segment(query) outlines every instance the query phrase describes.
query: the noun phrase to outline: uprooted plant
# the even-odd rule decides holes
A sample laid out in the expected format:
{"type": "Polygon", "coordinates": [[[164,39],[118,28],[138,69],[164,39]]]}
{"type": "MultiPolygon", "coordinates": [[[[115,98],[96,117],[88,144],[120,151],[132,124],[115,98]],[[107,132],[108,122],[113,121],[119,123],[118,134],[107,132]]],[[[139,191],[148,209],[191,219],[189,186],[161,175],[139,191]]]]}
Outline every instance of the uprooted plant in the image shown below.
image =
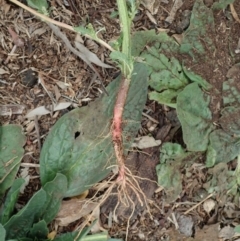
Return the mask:
{"type": "MultiPolygon", "coordinates": [[[[139,128],[143,110],[147,97],[148,83],[154,91],[150,91],[149,98],[176,109],[183,131],[183,138],[189,152],[187,152],[179,145],[168,143],[162,146],[160,158],[162,162],[157,166],[158,182],[166,189],[174,189],[170,197],[170,202],[176,200],[181,191],[181,174],[176,171],[183,159],[188,158],[194,161],[199,152],[202,153],[207,152],[207,166],[211,167],[223,161],[228,162],[238,156],[239,162],[239,143],[238,118],[239,108],[236,107],[239,102],[236,80],[230,79],[223,83],[223,100],[224,108],[221,114],[220,124],[223,130],[217,128],[213,125],[211,111],[209,107],[209,96],[208,92],[213,87],[204,79],[184,67],[175,56],[180,53],[189,53],[194,60],[194,54],[204,55],[207,45],[210,50],[214,49],[213,43],[206,33],[206,28],[215,27],[211,10],[205,6],[202,0],[196,0],[193,8],[191,22],[183,41],[180,45],[165,33],[157,34],[153,31],[138,32],[130,39],[130,26],[136,10],[135,0],[123,1],[117,0],[123,36],[120,49],[115,50],[98,38],[92,27],[74,27],[51,20],[44,15],[33,10],[30,11],[45,20],[92,38],[112,51],[111,56],[117,62],[122,74],[109,84],[106,89],[109,94],[101,97],[87,106],[72,111],[60,118],[51,130],[44,143],[40,158],[40,177],[43,188],[46,192],[45,187],[55,183],[58,178],[62,178],[66,186],[59,199],[78,195],[109,175],[114,165],[118,167],[117,179],[109,178],[110,187],[102,198],[102,202],[106,199],[113,187],[117,187],[118,193],[118,200],[127,205],[132,205],[133,211],[135,206],[128,192],[129,188],[136,196],[140,203],[146,202],[145,197],[138,184],[137,179],[126,167],[125,159],[139,128]],[[142,63],[134,63],[133,56],[137,56],[147,62],[147,66],[142,63]],[[204,37],[205,45],[200,40],[204,37]],[[146,83],[149,75],[150,81],[146,83]]],[[[5,192],[11,185],[20,164],[19,158],[11,156],[5,164],[6,172],[1,181],[2,185],[6,185],[1,191],[5,192]],[[5,178],[11,172],[11,178],[6,183],[5,178]]],[[[47,4],[43,4],[39,10],[39,5],[31,5],[42,13],[46,13],[47,4]]],[[[238,192],[239,180],[233,182],[229,182],[236,192],[238,192]]],[[[4,224],[3,226],[11,230],[11,225],[4,224]]],[[[44,215],[40,214],[36,218],[44,219],[44,215]]],[[[28,225],[28,231],[32,229],[33,223],[28,225]]],[[[81,236],[83,232],[79,232],[75,238],[81,236]]],[[[233,177],[239,172],[239,167],[235,174],[231,173],[233,177]]],[[[17,4],[17,0],[10,0],[17,4]]],[[[33,1],[37,4],[42,1],[33,1]]]]}

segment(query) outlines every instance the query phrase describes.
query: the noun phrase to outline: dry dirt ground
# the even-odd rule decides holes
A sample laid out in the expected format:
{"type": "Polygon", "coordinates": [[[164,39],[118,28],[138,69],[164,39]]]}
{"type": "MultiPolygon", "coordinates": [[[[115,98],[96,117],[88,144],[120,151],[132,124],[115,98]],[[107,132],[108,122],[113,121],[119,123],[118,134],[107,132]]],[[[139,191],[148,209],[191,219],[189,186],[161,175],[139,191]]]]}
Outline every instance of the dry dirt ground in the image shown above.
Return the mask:
{"type": "MultiPolygon", "coordinates": [[[[24,205],[27,201],[40,186],[38,167],[41,146],[49,131],[56,121],[64,114],[74,108],[86,105],[102,94],[103,90],[100,80],[86,64],[73,54],[59,38],[55,36],[49,26],[35,17],[30,13],[7,1],[0,0],[0,117],[1,125],[16,123],[22,125],[27,136],[27,141],[24,147],[26,154],[22,161],[27,166],[30,179],[29,184],[19,202],[24,205]],[[53,99],[58,102],[72,102],[71,107],[31,120],[24,118],[28,111],[40,106],[47,106],[52,103],[53,99]],[[9,54],[14,47],[11,30],[17,34],[25,44],[21,47],[17,47],[15,53],[9,54]],[[36,83],[39,75],[42,79],[42,84],[36,83]]],[[[150,241],[165,240],[224,240],[229,238],[226,233],[220,232],[225,227],[233,226],[239,223],[238,213],[239,208],[230,202],[223,202],[216,197],[212,199],[216,207],[209,213],[204,210],[201,202],[207,195],[202,185],[207,181],[207,172],[202,166],[201,159],[198,165],[189,166],[188,173],[183,169],[183,190],[178,200],[174,203],[166,203],[163,189],[157,191],[157,185],[153,182],[140,181],[140,185],[148,198],[153,201],[149,203],[152,218],[146,210],[138,205],[133,217],[130,222],[128,240],[146,240],[150,241]]],[[[240,60],[240,55],[232,59],[231,52],[237,48],[240,35],[240,23],[232,15],[229,7],[225,10],[214,11],[216,33],[208,33],[217,47],[216,54],[210,57],[211,62],[198,64],[194,63],[186,56],[180,56],[187,66],[210,82],[219,91],[213,94],[214,118],[218,118],[221,108],[221,89],[222,83],[226,78],[227,71],[240,60]]],[[[116,39],[120,33],[119,20],[110,15],[117,10],[115,1],[103,0],[93,1],[71,0],[67,1],[59,0],[51,1],[52,8],[51,17],[57,20],[73,26],[84,25],[91,23],[97,31],[105,27],[105,31],[99,31],[99,37],[107,42],[116,39]]],[[[168,29],[169,36],[182,31],[178,29],[183,10],[192,10],[194,0],[185,0],[182,6],[178,11],[172,24],[166,25],[165,21],[173,5],[173,0],[164,0],[159,5],[157,0],[153,8],[148,10],[142,4],[134,21],[133,31],[154,29],[158,31],[168,29]]],[[[150,129],[155,139],[163,141],[174,141],[182,144],[181,130],[177,126],[176,113],[172,110],[159,105],[152,101],[147,101],[148,117],[143,116],[142,127],[138,135],[148,134],[150,129]]],[[[156,181],[155,167],[159,160],[159,147],[145,149],[140,153],[134,152],[130,154],[128,165],[140,176],[156,181]]],[[[101,210],[101,226],[108,230],[111,237],[125,238],[126,230],[126,218],[130,215],[128,210],[121,207],[118,216],[123,218],[109,226],[108,218],[109,212],[114,209],[115,201],[113,197],[105,203],[101,210]]],[[[91,40],[82,37],[86,47],[93,52],[105,63],[114,65],[109,56],[109,50],[91,40]]],[[[118,69],[104,69],[96,67],[102,78],[103,85],[107,86],[118,74],[118,69]]],[[[82,220],[78,220],[61,231],[72,231],[82,220]]],[[[75,34],[66,30],[62,30],[71,42],[75,41],[75,34]]],[[[240,1],[236,0],[234,6],[236,12],[240,17],[240,1]]],[[[210,7],[215,0],[205,0],[205,4],[210,7]]]]}

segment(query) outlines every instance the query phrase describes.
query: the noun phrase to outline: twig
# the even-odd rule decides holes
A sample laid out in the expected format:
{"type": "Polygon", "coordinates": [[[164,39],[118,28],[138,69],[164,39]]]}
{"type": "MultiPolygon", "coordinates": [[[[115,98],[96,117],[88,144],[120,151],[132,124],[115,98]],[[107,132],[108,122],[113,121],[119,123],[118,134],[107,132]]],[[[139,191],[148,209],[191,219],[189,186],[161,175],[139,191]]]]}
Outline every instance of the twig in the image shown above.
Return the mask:
{"type": "Polygon", "coordinates": [[[31,167],[35,168],[39,168],[40,166],[40,164],[30,163],[21,163],[20,166],[22,167],[26,167],[31,168],[31,167]]]}
{"type": "Polygon", "coordinates": [[[200,202],[195,205],[186,211],[184,213],[185,216],[187,214],[196,208],[208,199],[213,196],[213,193],[212,193],[209,195],[204,199],[200,202]]]}
{"type": "Polygon", "coordinates": [[[38,80],[40,84],[41,84],[43,88],[46,92],[54,104],[57,104],[57,102],[52,96],[49,92],[46,87],[41,73],[39,71],[39,75],[38,78],[39,76],[38,80]]]}
{"type": "Polygon", "coordinates": [[[12,55],[13,55],[17,48],[18,47],[23,47],[24,45],[24,43],[22,39],[20,39],[18,35],[10,28],[8,28],[8,30],[11,36],[14,43],[14,45],[10,53],[7,58],[4,62],[4,64],[7,64],[8,63],[11,56],[12,55]]]}
{"type": "Polygon", "coordinates": [[[0,79],[0,83],[6,84],[9,85],[11,84],[5,81],[0,79]]]}
{"type": "Polygon", "coordinates": [[[37,115],[36,117],[35,115],[34,120],[35,128],[37,136],[38,144],[39,151],[41,151],[41,144],[40,135],[38,121],[37,115]]]}
{"type": "Polygon", "coordinates": [[[142,111],[142,115],[146,117],[153,122],[157,124],[159,124],[159,120],[158,122],[157,120],[153,118],[149,115],[143,112],[142,111]]]}
{"type": "MultiPolygon", "coordinates": [[[[51,23],[69,30],[74,32],[78,32],[73,27],[67,24],[63,23],[60,22],[52,19],[40,13],[25,5],[21,3],[17,0],[9,0],[14,3],[20,7],[28,11],[34,15],[40,18],[49,23],[51,23]]],[[[115,51],[111,46],[102,40],[100,39],[94,39],[89,36],[90,35],[85,34],[84,36],[88,38],[96,41],[100,44],[108,49],[112,52],[115,51]]]]}

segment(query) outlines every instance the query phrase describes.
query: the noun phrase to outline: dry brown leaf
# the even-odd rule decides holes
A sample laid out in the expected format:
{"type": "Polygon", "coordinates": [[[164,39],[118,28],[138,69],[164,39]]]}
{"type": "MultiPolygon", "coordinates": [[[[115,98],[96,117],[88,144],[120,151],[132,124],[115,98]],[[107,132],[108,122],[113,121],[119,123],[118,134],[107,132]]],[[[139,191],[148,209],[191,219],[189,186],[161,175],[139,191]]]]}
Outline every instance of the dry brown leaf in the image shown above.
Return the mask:
{"type": "Polygon", "coordinates": [[[158,12],[158,9],[160,5],[161,1],[162,0],[141,0],[141,2],[145,7],[146,9],[150,11],[150,13],[154,15],[155,14],[158,12]]]}
{"type": "Polygon", "coordinates": [[[69,199],[71,200],[63,201],[62,204],[61,208],[56,218],[56,220],[59,226],[66,226],[75,221],[87,215],[93,211],[99,204],[95,202],[93,202],[87,199],[83,200],[73,199],[69,199]]]}
{"type": "Polygon", "coordinates": [[[156,20],[151,13],[147,11],[146,14],[147,15],[149,19],[152,23],[157,25],[157,21],[156,20]]]}
{"type": "Polygon", "coordinates": [[[59,99],[60,99],[61,95],[59,90],[57,86],[58,85],[54,85],[53,87],[56,99],[57,103],[59,99]]]}
{"type": "Polygon", "coordinates": [[[4,68],[0,68],[0,75],[3,74],[9,74],[9,72],[8,71],[3,69],[4,68]]]}
{"type": "Polygon", "coordinates": [[[41,106],[34,109],[29,112],[28,113],[25,117],[26,118],[32,118],[36,116],[46,115],[47,114],[51,113],[51,110],[55,111],[65,109],[69,107],[72,103],[70,102],[61,102],[61,103],[50,105],[52,106],[47,106],[49,107],[48,110],[45,106],[41,106]]]}
{"type": "Polygon", "coordinates": [[[229,226],[224,226],[226,227],[223,227],[220,231],[218,236],[224,240],[227,240],[225,239],[230,240],[232,237],[233,239],[233,237],[235,233],[234,228],[229,226]]]}
{"type": "Polygon", "coordinates": [[[10,5],[5,2],[4,2],[2,6],[1,5],[2,12],[3,10],[5,15],[9,12],[11,5],[10,5]]]}
{"type": "Polygon", "coordinates": [[[140,136],[142,137],[135,138],[134,143],[133,142],[132,147],[136,147],[140,149],[151,148],[149,147],[159,146],[161,144],[161,140],[155,140],[153,137],[149,136],[140,136]]]}
{"type": "Polygon", "coordinates": [[[230,4],[230,9],[234,19],[239,23],[240,23],[240,20],[238,16],[237,12],[236,12],[234,7],[233,4],[230,4]]]}
{"type": "Polygon", "coordinates": [[[212,199],[211,198],[207,200],[203,203],[203,207],[205,211],[209,214],[215,207],[216,206],[216,202],[212,199]]]}
{"type": "Polygon", "coordinates": [[[13,41],[16,46],[20,47],[24,46],[24,44],[23,40],[19,38],[18,34],[17,34],[10,28],[8,28],[8,30],[11,36],[13,41]]]}
{"type": "Polygon", "coordinates": [[[22,114],[22,113],[25,108],[25,106],[24,105],[10,104],[8,105],[0,105],[0,116],[5,116],[13,114],[22,114]]]}
{"type": "Polygon", "coordinates": [[[91,229],[92,234],[93,233],[97,233],[103,230],[103,229],[100,222],[100,206],[99,206],[93,210],[92,215],[93,219],[98,221],[96,221],[96,222],[91,229]]]}
{"type": "Polygon", "coordinates": [[[36,35],[39,36],[43,34],[48,30],[44,27],[45,28],[40,28],[35,30],[31,35],[31,37],[36,36],[36,35]]]}
{"type": "Polygon", "coordinates": [[[60,88],[64,90],[68,88],[68,87],[72,85],[69,84],[61,81],[57,81],[56,83],[60,88]]]}
{"type": "Polygon", "coordinates": [[[174,4],[171,10],[169,16],[164,20],[168,23],[171,24],[174,20],[176,13],[181,6],[183,5],[183,1],[181,0],[175,0],[174,4]]]}
{"type": "Polygon", "coordinates": [[[113,67],[109,65],[102,62],[97,56],[97,55],[88,50],[84,45],[79,42],[75,41],[75,45],[79,50],[81,53],[85,55],[85,57],[88,61],[97,65],[104,68],[111,68],[113,67]]]}

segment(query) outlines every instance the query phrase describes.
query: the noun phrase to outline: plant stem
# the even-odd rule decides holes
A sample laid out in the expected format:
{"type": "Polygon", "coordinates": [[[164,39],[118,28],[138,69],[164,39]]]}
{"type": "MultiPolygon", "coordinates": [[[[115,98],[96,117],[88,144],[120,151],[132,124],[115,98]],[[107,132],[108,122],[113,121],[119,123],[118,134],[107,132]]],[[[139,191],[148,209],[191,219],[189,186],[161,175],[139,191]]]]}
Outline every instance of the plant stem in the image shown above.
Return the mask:
{"type": "Polygon", "coordinates": [[[128,11],[127,7],[126,0],[117,0],[117,2],[119,14],[121,26],[123,37],[122,47],[122,51],[121,52],[126,56],[128,60],[127,63],[125,62],[122,63],[122,70],[124,77],[130,79],[133,68],[133,63],[131,53],[131,37],[130,33],[131,29],[131,19],[129,18],[128,11]]]}
{"type": "MultiPolygon", "coordinates": [[[[49,22],[63,28],[67,29],[71,31],[76,32],[76,31],[73,27],[69,25],[52,19],[47,16],[40,13],[27,6],[23,4],[17,0],[10,0],[11,2],[28,11],[34,15],[40,18],[44,21],[49,22]]],[[[102,40],[100,39],[93,39],[96,41],[100,44],[108,49],[112,52],[115,51],[111,46],[102,40]]],[[[90,39],[92,39],[89,35],[85,34],[84,36],[90,39]]]]}
{"type": "Polygon", "coordinates": [[[128,11],[127,7],[126,0],[117,0],[118,8],[122,31],[123,35],[122,52],[128,59],[127,63],[122,61],[122,77],[119,91],[117,96],[116,101],[114,108],[112,128],[112,138],[116,157],[118,162],[119,170],[118,181],[125,181],[125,159],[123,147],[122,130],[122,121],[124,108],[126,101],[129,88],[131,79],[131,75],[133,70],[133,62],[131,54],[131,38],[130,34],[131,24],[131,20],[128,15],[128,11]]]}

